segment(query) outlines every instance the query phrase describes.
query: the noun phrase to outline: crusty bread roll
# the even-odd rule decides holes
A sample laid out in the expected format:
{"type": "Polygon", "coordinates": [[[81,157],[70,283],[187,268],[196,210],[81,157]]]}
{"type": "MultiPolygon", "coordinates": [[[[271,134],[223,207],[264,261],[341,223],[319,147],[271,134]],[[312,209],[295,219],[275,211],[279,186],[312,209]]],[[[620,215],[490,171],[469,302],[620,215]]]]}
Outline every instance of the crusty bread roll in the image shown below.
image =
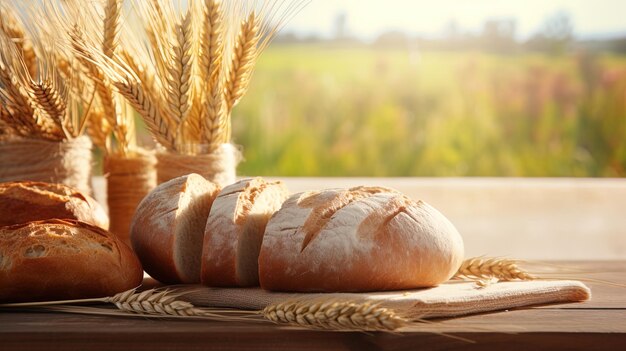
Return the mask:
{"type": "Polygon", "coordinates": [[[408,289],[433,286],[448,280],[458,269],[463,259],[463,242],[455,227],[439,212],[422,201],[413,201],[401,194],[380,188],[359,187],[347,190],[330,190],[292,195],[270,220],[266,228],[259,258],[260,287],[270,290],[311,292],[352,292],[408,289]]]}
{"type": "Polygon", "coordinates": [[[196,174],[190,174],[182,177],[175,178],[159,185],[139,204],[131,224],[131,243],[147,273],[158,281],[165,283],[199,283],[204,230],[211,206],[220,189],[217,185],[196,174]]]}
{"type": "Polygon", "coordinates": [[[72,220],[50,219],[0,228],[0,301],[7,302],[46,300],[59,300],[109,296],[139,286],[142,280],[143,272],[139,261],[130,248],[124,244],[112,234],[98,227],[72,220]]]}
{"type": "Polygon", "coordinates": [[[267,182],[261,178],[242,180],[224,188],[213,203],[205,229],[202,259],[202,266],[201,279],[203,284],[211,286],[251,286],[258,285],[258,257],[264,231],[268,220],[281,206],[283,202],[289,195],[287,189],[282,182],[267,182]]]}
{"type": "Polygon", "coordinates": [[[0,183],[0,226],[6,226],[40,220],[51,219],[72,219],[95,225],[104,229],[109,229],[109,219],[103,208],[91,197],[73,188],[60,184],[26,181],[14,182],[0,183]]]}

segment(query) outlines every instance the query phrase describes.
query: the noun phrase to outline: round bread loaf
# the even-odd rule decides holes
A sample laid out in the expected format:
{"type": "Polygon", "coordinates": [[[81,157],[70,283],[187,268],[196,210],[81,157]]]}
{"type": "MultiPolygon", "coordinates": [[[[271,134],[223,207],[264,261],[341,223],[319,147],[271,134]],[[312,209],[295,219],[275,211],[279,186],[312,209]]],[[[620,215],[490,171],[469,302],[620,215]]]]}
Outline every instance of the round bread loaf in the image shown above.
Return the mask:
{"type": "Polygon", "coordinates": [[[447,280],[457,271],[463,259],[464,251],[461,237],[453,225],[438,211],[422,201],[414,201],[401,194],[383,188],[360,187],[347,190],[330,190],[297,194],[290,197],[270,220],[266,228],[259,258],[260,287],[269,290],[311,292],[354,292],[409,289],[434,286],[447,280]]]}
{"type": "Polygon", "coordinates": [[[0,301],[7,302],[75,299],[108,296],[139,286],[142,282],[143,272],[139,261],[130,248],[120,241],[112,234],[98,227],[72,220],[50,219],[0,228],[0,301]]]}
{"type": "Polygon", "coordinates": [[[139,258],[146,272],[158,281],[169,284],[182,283],[199,283],[204,230],[211,206],[220,189],[217,185],[196,174],[189,174],[163,183],[158,186],[142,200],[138,207],[131,223],[130,236],[132,246],[139,258]]]}
{"type": "Polygon", "coordinates": [[[21,182],[14,182],[0,183],[0,226],[6,226],[40,220],[51,219],[72,219],[95,225],[106,230],[109,228],[109,219],[103,208],[92,198],[73,188],[60,184],[26,181],[21,182]]]}
{"type": "Polygon", "coordinates": [[[211,286],[258,286],[258,257],[266,225],[269,219],[280,207],[289,194],[287,189],[281,181],[267,182],[261,178],[242,180],[223,188],[213,203],[206,225],[203,246],[201,279],[203,284],[211,286]]]}

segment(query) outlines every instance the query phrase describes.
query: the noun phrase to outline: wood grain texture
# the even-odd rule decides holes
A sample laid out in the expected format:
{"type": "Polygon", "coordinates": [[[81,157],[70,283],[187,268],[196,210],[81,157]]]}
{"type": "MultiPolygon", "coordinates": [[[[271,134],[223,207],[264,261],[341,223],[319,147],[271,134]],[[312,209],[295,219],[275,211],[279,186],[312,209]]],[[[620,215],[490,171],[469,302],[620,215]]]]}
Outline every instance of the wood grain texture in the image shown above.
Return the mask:
{"type": "MultiPolygon", "coordinates": [[[[626,289],[601,283],[588,283],[593,293],[592,301],[576,304],[555,305],[438,321],[412,327],[398,334],[376,333],[323,332],[281,327],[270,324],[248,323],[223,323],[207,321],[174,321],[87,316],[51,313],[18,313],[0,312],[0,350],[50,350],[54,349],[75,350],[170,350],[231,349],[240,350],[263,349],[288,350],[452,350],[456,349],[469,350],[499,349],[514,350],[559,350],[563,349],[598,350],[620,350],[626,343],[626,289]]],[[[602,279],[626,285],[626,261],[556,262],[560,266],[574,266],[592,273],[578,274],[580,278],[602,279]]]]}

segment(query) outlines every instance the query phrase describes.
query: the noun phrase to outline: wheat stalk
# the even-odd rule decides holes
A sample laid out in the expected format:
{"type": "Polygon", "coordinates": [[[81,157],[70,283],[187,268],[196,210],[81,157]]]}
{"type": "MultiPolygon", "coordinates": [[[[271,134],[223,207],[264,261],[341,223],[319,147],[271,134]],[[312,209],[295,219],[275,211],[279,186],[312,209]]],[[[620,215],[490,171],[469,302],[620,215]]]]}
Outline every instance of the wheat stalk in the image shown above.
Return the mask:
{"type": "Polygon", "coordinates": [[[510,259],[496,258],[474,257],[464,261],[459,269],[452,279],[487,281],[494,278],[500,281],[525,280],[533,280],[537,278],[518,266],[519,261],[510,259]]]}
{"type": "Polygon", "coordinates": [[[409,321],[388,308],[384,308],[377,304],[369,302],[346,301],[322,299],[314,300],[290,300],[268,306],[260,312],[265,318],[275,323],[294,325],[310,328],[336,330],[364,330],[369,331],[384,330],[391,331],[408,325],[409,321]]]}
{"type": "Polygon", "coordinates": [[[232,309],[222,309],[198,308],[189,302],[178,299],[182,296],[189,293],[189,289],[181,289],[177,293],[175,289],[154,289],[138,292],[134,289],[122,292],[110,297],[59,301],[17,303],[1,304],[0,308],[50,308],[61,305],[65,307],[53,309],[58,311],[79,313],[125,315],[112,313],[108,309],[100,308],[87,309],[71,305],[90,303],[111,303],[120,311],[130,316],[134,315],[160,317],[196,317],[227,321],[243,320],[248,321],[268,320],[274,323],[313,329],[371,331],[392,331],[406,326],[411,322],[392,310],[383,307],[379,304],[366,301],[326,299],[321,298],[305,300],[289,300],[279,303],[270,305],[259,311],[251,311],[232,309]]]}
{"type": "Polygon", "coordinates": [[[170,109],[178,124],[177,133],[177,139],[182,142],[183,138],[183,127],[185,126],[190,107],[190,91],[192,84],[193,55],[191,55],[192,41],[192,30],[191,25],[192,21],[191,12],[189,9],[175,27],[176,39],[176,43],[173,48],[173,53],[169,70],[169,88],[168,101],[170,109]]]}
{"type": "Polygon", "coordinates": [[[171,294],[168,290],[159,291],[155,290],[148,290],[138,293],[133,290],[120,293],[108,298],[104,298],[102,302],[112,303],[120,310],[133,313],[180,316],[201,316],[206,313],[189,302],[177,300],[179,296],[175,294],[171,294]]]}
{"type": "MultiPolygon", "coordinates": [[[[199,151],[186,146],[208,143],[210,149],[199,152],[211,152],[222,143],[230,141],[230,114],[247,90],[257,57],[280,24],[273,24],[277,12],[284,11],[281,21],[294,14],[303,4],[302,0],[273,1],[263,2],[260,11],[257,2],[235,2],[225,10],[221,0],[205,0],[189,1],[184,5],[176,6],[168,1],[160,0],[141,1],[133,0],[132,4],[144,30],[137,34],[127,30],[118,54],[114,54],[104,46],[90,44],[87,51],[93,55],[81,55],[99,67],[106,76],[118,75],[110,82],[138,110],[153,133],[168,133],[164,135],[152,135],[167,149],[184,153],[195,153],[199,151]],[[244,20],[238,23],[238,32],[231,37],[230,31],[223,29],[232,21],[239,21],[239,14],[244,14],[244,20]],[[182,15],[176,15],[180,11],[184,11],[182,15]]],[[[118,6],[109,11],[105,10],[105,17],[119,18],[119,1],[107,0],[108,6],[118,6]]],[[[116,33],[116,26],[112,24],[108,33],[116,33]]]]}
{"type": "Polygon", "coordinates": [[[122,0],[107,0],[104,13],[105,13],[104,22],[102,51],[106,57],[113,57],[117,46],[117,41],[120,25],[120,16],[122,0]]]}
{"type": "Polygon", "coordinates": [[[29,2],[25,5],[19,5],[19,1],[0,4],[0,97],[12,119],[13,128],[20,136],[41,138],[58,141],[75,137],[82,131],[91,102],[87,95],[82,76],[71,62],[58,39],[62,38],[57,23],[52,20],[52,16],[45,16],[44,6],[36,7],[35,2],[29,2]],[[21,20],[23,18],[37,18],[37,20],[28,20],[28,36],[21,20]],[[14,9],[19,9],[20,17],[13,16],[14,9]],[[68,64],[56,66],[59,62],[68,64]]]}
{"type": "Polygon", "coordinates": [[[109,297],[68,300],[16,303],[0,304],[0,307],[6,308],[25,307],[41,307],[59,305],[84,304],[87,303],[110,303],[115,305],[119,310],[130,313],[154,315],[193,316],[199,316],[205,314],[202,310],[197,308],[188,302],[177,300],[181,294],[176,294],[166,289],[152,289],[137,293],[137,289],[131,289],[109,297]]]}
{"type": "MultiPolygon", "coordinates": [[[[98,61],[101,55],[108,60],[113,60],[117,58],[116,53],[118,46],[122,5],[122,0],[102,0],[104,17],[101,21],[95,14],[95,8],[85,7],[83,25],[79,27],[78,23],[66,23],[73,52],[84,69],[85,75],[94,86],[102,112],[91,116],[92,120],[90,124],[89,133],[93,138],[95,143],[108,153],[117,153],[122,156],[126,156],[135,146],[135,130],[133,118],[133,113],[124,102],[118,101],[111,79],[107,76],[98,61]],[[115,144],[112,143],[111,135],[114,136],[115,144]],[[102,27],[97,27],[98,23],[102,23],[102,27]]],[[[61,22],[68,22],[72,19],[60,18],[61,22]]]]}
{"type": "Polygon", "coordinates": [[[132,78],[112,82],[118,90],[143,118],[147,126],[160,144],[171,149],[175,149],[175,139],[171,132],[171,128],[156,105],[152,101],[150,97],[145,93],[141,84],[132,78]]]}
{"type": "Polygon", "coordinates": [[[245,93],[250,80],[251,75],[257,55],[257,48],[260,38],[260,25],[259,20],[254,11],[252,11],[247,18],[243,21],[235,43],[234,52],[230,63],[229,72],[226,83],[225,94],[225,100],[227,109],[228,114],[245,93]]]}
{"type": "Polygon", "coordinates": [[[53,83],[46,81],[41,82],[30,82],[30,88],[32,93],[40,107],[52,120],[59,129],[64,131],[65,135],[69,138],[72,134],[66,131],[66,105],[58,90],[53,83]]]}
{"type": "Polygon", "coordinates": [[[221,72],[224,48],[223,31],[223,22],[224,18],[222,10],[222,5],[220,0],[205,0],[203,8],[203,21],[201,41],[201,57],[200,61],[201,67],[200,71],[202,76],[208,78],[208,88],[203,89],[204,93],[204,106],[203,110],[204,114],[202,129],[203,129],[203,139],[211,144],[212,149],[216,148],[219,144],[219,137],[222,133],[220,127],[223,114],[223,85],[221,72]]]}
{"type": "Polygon", "coordinates": [[[70,313],[104,315],[127,316],[186,318],[193,317],[221,321],[259,321],[258,312],[229,309],[199,308],[189,302],[178,299],[183,295],[190,293],[190,289],[182,289],[178,292],[174,289],[159,289],[152,289],[139,292],[134,288],[109,297],[67,300],[0,304],[0,308],[37,308],[70,313]],[[116,311],[106,308],[92,308],[77,305],[92,303],[109,303],[115,305],[116,311]]]}
{"type": "Polygon", "coordinates": [[[158,85],[159,81],[155,79],[155,73],[149,69],[149,67],[141,63],[131,54],[126,50],[121,49],[119,55],[123,62],[127,65],[129,69],[139,80],[144,88],[149,94],[151,96],[159,96],[158,92],[160,88],[158,85]]]}

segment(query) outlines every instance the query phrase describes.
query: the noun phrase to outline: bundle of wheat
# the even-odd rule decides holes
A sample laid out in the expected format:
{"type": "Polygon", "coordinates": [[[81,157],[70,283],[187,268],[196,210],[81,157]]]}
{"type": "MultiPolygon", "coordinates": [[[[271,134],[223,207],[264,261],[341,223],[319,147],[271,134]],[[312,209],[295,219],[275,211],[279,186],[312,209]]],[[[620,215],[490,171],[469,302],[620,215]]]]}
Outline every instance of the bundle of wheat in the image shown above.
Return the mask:
{"type": "Polygon", "coordinates": [[[246,92],[257,58],[283,23],[304,5],[304,1],[231,1],[225,4],[218,0],[191,0],[184,4],[173,5],[170,1],[160,0],[146,1],[132,0],[120,41],[122,49],[117,52],[86,42],[78,46],[84,60],[95,63],[121,95],[139,112],[155,139],[164,149],[158,156],[159,182],[190,172],[200,173],[210,179],[224,184],[234,181],[235,169],[238,159],[238,150],[231,145],[231,112],[246,92]],[[140,28],[132,27],[139,23],[140,28]]]}
{"type": "Polygon", "coordinates": [[[57,44],[60,33],[42,15],[42,9],[30,7],[29,2],[0,3],[0,94],[1,106],[0,181],[23,180],[32,180],[64,183],[86,192],[90,192],[91,141],[83,135],[92,102],[89,92],[92,87],[81,75],[70,51],[57,44]],[[37,21],[29,20],[37,17],[37,21]]]}
{"type": "Polygon", "coordinates": [[[119,42],[123,0],[104,0],[87,3],[77,0],[67,0],[63,2],[51,2],[47,12],[55,19],[55,24],[68,34],[68,42],[76,56],[84,76],[94,87],[94,93],[97,104],[87,126],[87,133],[104,154],[103,171],[107,178],[107,198],[112,232],[129,244],[130,221],[138,204],[156,185],[156,160],[153,153],[137,147],[134,117],[135,113],[131,106],[114,90],[112,82],[95,62],[94,56],[84,48],[89,47],[98,48],[105,57],[112,59],[120,51],[119,42]]]}

